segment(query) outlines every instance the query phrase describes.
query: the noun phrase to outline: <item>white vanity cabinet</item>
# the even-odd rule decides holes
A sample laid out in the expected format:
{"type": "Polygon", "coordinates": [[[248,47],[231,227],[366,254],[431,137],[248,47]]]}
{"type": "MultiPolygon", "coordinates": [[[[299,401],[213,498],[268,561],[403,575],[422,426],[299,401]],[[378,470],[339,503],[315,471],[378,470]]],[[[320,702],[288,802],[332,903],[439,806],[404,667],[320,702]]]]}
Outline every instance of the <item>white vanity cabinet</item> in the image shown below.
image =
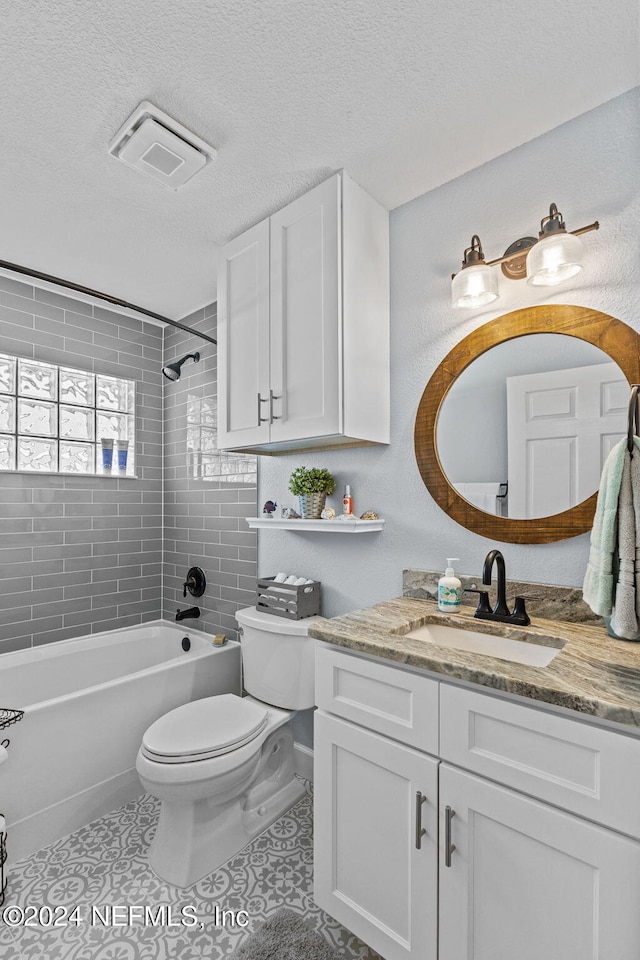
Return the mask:
{"type": "Polygon", "coordinates": [[[437,960],[437,811],[438,763],[433,758],[350,723],[319,712],[315,725],[316,746],[314,751],[315,829],[318,840],[314,854],[315,900],[319,905],[389,960],[420,956],[421,960],[437,960]]]}
{"type": "Polygon", "coordinates": [[[342,172],[334,176],[221,248],[218,261],[218,448],[277,454],[298,450],[389,442],[389,243],[387,211],[342,172]]]}
{"type": "Polygon", "coordinates": [[[439,960],[586,960],[636,960],[640,954],[640,844],[583,819],[442,763],[440,767],[440,791],[439,960]]]}
{"type": "Polygon", "coordinates": [[[389,960],[418,957],[422,960],[437,960],[437,880],[438,762],[423,750],[437,751],[438,684],[430,679],[320,647],[316,652],[316,702],[314,760],[315,902],[389,960]]]}
{"type": "Polygon", "coordinates": [[[443,682],[429,676],[319,644],[316,663],[317,704],[315,759],[316,902],[388,960],[404,957],[451,960],[639,960],[640,937],[640,739],[484,692],[443,682]],[[428,829],[416,849],[416,826],[428,829]],[[419,790],[421,811],[422,823],[418,820],[416,796],[419,790]]]}

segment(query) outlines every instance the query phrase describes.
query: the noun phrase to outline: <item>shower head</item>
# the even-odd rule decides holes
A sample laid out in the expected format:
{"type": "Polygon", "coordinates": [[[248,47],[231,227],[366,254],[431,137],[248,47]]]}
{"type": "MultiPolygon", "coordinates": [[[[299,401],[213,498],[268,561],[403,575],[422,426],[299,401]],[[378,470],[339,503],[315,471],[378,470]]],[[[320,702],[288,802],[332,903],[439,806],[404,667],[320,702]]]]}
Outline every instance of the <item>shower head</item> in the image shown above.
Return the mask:
{"type": "Polygon", "coordinates": [[[194,353],[189,353],[179,360],[162,368],[162,374],[170,380],[175,382],[179,380],[181,376],[181,366],[189,359],[193,359],[195,363],[200,361],[200,355],[199,351],[194,353]]]}

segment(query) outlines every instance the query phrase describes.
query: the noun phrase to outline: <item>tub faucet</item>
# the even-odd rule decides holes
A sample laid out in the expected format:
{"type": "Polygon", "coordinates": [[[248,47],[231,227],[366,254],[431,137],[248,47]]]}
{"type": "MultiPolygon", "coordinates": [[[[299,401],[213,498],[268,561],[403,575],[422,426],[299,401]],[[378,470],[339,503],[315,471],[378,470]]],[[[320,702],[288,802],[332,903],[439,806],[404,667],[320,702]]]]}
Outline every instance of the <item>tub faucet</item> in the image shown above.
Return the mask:
{"type": "Polygon", "coordinates": [[[181,621],[188,618],[200,618],[200,609],[197,607],[192,607],[184,610],[178,609],[175,617],[176,621],[181,621]]]}
{"type": "Polygon", "coordinates": [[[513,611],[509,611],[507,604],[506,591],[506,569],[504,557],[499,550],[493,549],[487,555],[484,562],[482,581],[483,586],[490,587],[492,582],[492,569],[495,561],[498,573],[497,588],[497,601],[495,607],[491,610],[488,591],[479,589],[479,601],[474,617],[480,619],[490,620],[524,626],[530,624],[530,619],[526,611],[524,597],[516,597],[513,611]]]}

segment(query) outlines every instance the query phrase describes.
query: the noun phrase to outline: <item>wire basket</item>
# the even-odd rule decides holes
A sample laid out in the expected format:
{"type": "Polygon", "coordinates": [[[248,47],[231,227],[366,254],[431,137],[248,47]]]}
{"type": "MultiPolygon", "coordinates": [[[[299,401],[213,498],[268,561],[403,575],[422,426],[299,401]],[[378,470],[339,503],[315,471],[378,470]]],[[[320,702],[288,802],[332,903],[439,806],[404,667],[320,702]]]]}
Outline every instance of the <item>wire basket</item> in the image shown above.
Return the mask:
{"type": "Polygon", "coordinates": [[[0,730],[4,729],[15,723],[19,722],[23,718],[24,714],[23,710],[4,708],[0,708],[0,730]]]}
{"type": "Polygon", "coordinates": [[[293,620],[300,620],[320,614],[321,583],[316,581],[299,585],[276,582],[274,577],[258,578],[257,585],[257,595],[256,610],[293,620]]]}

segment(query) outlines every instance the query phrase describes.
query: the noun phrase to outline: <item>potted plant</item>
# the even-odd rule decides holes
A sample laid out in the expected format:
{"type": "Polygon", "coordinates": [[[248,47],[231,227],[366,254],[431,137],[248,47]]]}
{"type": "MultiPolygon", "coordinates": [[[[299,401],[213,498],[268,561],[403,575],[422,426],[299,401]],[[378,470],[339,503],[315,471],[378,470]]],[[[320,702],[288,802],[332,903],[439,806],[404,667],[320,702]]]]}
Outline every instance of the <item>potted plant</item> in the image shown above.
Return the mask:
{"type": "Polygon", "coordinates": [[[300,512],[303,518],[319,519],[324,508],[326,497],[334,492],[336,484],[334,477],[324,468],[307,468],[302,466],[295,469],[290,476],[289,489],[293,494],[298,496],[300,512]]]}

